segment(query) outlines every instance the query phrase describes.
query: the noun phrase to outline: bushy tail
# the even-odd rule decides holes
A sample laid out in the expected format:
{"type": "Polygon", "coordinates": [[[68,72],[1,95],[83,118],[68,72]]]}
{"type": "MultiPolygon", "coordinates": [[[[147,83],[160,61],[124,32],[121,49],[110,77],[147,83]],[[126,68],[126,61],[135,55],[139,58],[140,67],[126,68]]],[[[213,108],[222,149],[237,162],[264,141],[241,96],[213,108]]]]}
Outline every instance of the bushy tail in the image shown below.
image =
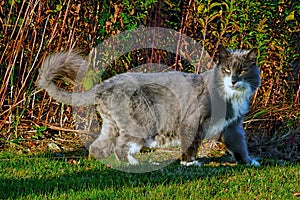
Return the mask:
{"type": "Polygon", "coordinates": [[[79,106],[88,105],[94,104],[95,94],[96,89],[95,87],[85,92],[70,92],[64,91],[60,89],[53,83],[57,80],[62,80],[67,81],[72,83],[77,82],[83,77],[87,67],[87,63],[78,53],[69,51],[71,52],[66,52],[58,53],[48,56],[45,60],[40,71],[40,77],[38,83],[38,87],[46,90],[50,96],[60,102],[71,105],[75,105],[79,106]]]}

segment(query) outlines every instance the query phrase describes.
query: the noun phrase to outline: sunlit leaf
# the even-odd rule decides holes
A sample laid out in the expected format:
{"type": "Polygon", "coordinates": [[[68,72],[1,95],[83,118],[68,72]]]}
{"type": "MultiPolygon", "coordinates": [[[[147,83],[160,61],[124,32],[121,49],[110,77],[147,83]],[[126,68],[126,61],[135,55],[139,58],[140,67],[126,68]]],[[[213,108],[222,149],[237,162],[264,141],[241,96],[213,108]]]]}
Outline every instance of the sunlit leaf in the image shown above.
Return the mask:
{"type": "Polygon", "coordinates": [[[98,77],[96,73],[92,70],[88,71],[88,72],[84,80],[84,81],[83,85],[86,90],[88,90],[92,88],[96,83],[97,81],[97,77],[98,77]]]}
{"type": "Polygon", "coordinates": [[[201,27],[204,27],[205,25],[204,19],[203,18],[199,18],[198,20],[200,23],[201,27]]]}
{"type": "Polygon", "coordinates": [[[203,3],[199,4],[198,9],[197,7],[198,14],[200,14],[204,11],[205,7],[205,4],[201,4],[203,3]]]}
{"type": "Polygon", "coordinates": [[[295,20],[295,14],[294,16],[295,12],[293,11],[284,19],[287,21],[295,20]]]}
{"type": "Polygon", "coordinates": [[[59,5],[56,5],[56,11],[61,11],[63,7],[61,4],[57,4],[59,5]]]}

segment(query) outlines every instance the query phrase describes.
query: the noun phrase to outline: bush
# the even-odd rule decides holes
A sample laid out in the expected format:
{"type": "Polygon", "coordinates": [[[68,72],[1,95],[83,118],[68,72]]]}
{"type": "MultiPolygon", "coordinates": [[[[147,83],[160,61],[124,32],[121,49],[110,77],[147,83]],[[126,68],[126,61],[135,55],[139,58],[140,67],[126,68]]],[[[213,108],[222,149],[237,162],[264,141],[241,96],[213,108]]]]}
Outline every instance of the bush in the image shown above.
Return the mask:
{"type": "MultiPolygon", "coordinates": [[[[299,39],[300,3],[296,1],[288,1],[278,2],[270,0],[263,1],[207,0],[201,1],[147,0],[143,2],[126,0],[113,2],[109,1],[39,1],[35,0],[27,1],[7,1],[0,6],[0,22],[1,28],[0,41],[0,79],[3,84],[0,89],[0,100],[1,106],[0,123],[1,137],[7,140],[14,138],[26,138],[34,124],[39,126],[46,125],[56,127],[74,128],[72,123],[73,117],[67,106],[55,104],[45,93],[36,89],[36,83],[39,67],[48,53],[73,48],[79,48],[86,52],[104,40],[125,30],[129,30],[141,26],[164,27],[180,31],[200,42],[214,59],[216,52],[216,47],[220,42],[231,48],[251,48],[255,46],[259,48],[258,64],[261,70],[262,80],[262,85],[252,102],[252,107],[247,119],[249,127],[267,131],[277,130],[281,127],[295,129],[299,128],[299,78],[300,74],[299,65],[299,39]],[[15,133],[13,138],[11,133],[15,133]]],[[[104,74],[107,78],[117,73],[126,71],[135,65],[145,62],[145,56],[156,62],[164,61],[170,66],[178,66],[178,59],[173,59],[178,55],[168,54],[167,59],[156,55],[167,55],[163,51],[148,49],[134,51],[122,56],[113,62],[104,74]]],[[[183,63],[183,70],[193,71],[188,63],[183,63]]]]}

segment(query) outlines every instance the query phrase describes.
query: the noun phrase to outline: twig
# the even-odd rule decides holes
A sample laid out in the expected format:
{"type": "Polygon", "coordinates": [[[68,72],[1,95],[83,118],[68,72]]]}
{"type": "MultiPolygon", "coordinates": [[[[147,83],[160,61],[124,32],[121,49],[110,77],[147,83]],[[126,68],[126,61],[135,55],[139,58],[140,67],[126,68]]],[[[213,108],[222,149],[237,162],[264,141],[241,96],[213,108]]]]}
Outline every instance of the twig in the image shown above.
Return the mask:
{"type": "Polygon", "coordinates": [[[43,89],[39,89],[39,90],[31,94],[30,96],[26,97],[25,97],[18,102],[12,105],[11,107],[0,114],[0,117],[7,113],[8,112],[9,112],[15,107],[26,100],[28,98],[32,95],[34,95],[42,91],[43,91],[43,89]]]}
{"type": "Polygon", "coordinates": [[[51,125],[47,123],[42,122],[43,125],[50,129],[60,131],[70,132],[74,132],[82,134],[91,134],[91,132],[87,130],[78,130],[68,129],[64,128],[51,125]]]}
{"type": "Polygon", "coordinates": [[[48,25],[49,16],[48,16],[45,24],[42,36],[40,46],[39,44],[39,48],[34,61],[24,81],[20,90],[19,89],[19,94],[17,95],[20,95],[20,93],[25,86],[26,86],[27,80],[29,77],[29,76],[34,68],[35,65],[38,59],[38,57],[42,48],[44,42],[44,38],[46,31],[47,23],[48,25]]]}

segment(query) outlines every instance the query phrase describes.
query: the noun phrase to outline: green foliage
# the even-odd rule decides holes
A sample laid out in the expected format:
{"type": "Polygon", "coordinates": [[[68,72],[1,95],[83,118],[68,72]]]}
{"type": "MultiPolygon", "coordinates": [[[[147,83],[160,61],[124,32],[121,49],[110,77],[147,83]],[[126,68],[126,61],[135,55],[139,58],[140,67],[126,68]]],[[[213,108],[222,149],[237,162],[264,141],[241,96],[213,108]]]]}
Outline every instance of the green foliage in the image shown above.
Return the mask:
{"type": "Polygon", "coordinates": [[[61,1],[58,1],[61,3],[57,4],[56,5],[55,10],[52,11],[55,13],[59,12],[63,9],[63,5],[61,1]]]}
{"type": "Polygon", "coordinates": [[[33,125],[33,129],[36,130],[36,135],[32,136],[33,139],[40,139],[42,137],[43,133],[43,131],[44,131],[48,128],[45,126],[41,126],[39,127],[35,125],[33,125]]]}
{"type": "MultiPolygon", "coordinates": [[[[131,30],[141,26],[162,27],[179,31],[201,43],[205,50],[209,52],[211,56],[215,61],[217,44],[222,43],[230,48],[243,48],[247,49],[257,46],[259,50],[258,63],[261,70],[262,85],[252,102],[252,109],[248,119],[262,118],[267,121],[269,131],[273,126],[273,121],[279,121],[283,124],[287,121],[293,121],[294,129],[299,128],[299,71],[299,23],[300,3],[296,1],[277,1],[269,0],[263,1],[211,0],[193,1],[157,0],[135,1],[128,0],[108,1],[41,1],[35,0],[31,2],[16,0],[11,0],[2,5],[0,11],[0,24],[1,28],[0,39],[0,79],[3,85],[0,89],[0,102],[2,106],[0,112],[0,130],[6,130],[8,134],[3,134],[3,138],[10,138],[13,131],[16,138],[24,133],[17,133],[22,123],[30,123],[31,120],[38,124],[42,121],[51,124],[56,123],[67,126],[72,124],[72,116],[66,112],[57,112],[59,105],[55,104],[43,92],[39,92],[35,95],[34,90],[39,68],[45,57],[52,52],[75,48],[88,52],[94,47],[109,38],[125,31],[131,30]],[[57,115],[57,119],[48,117],[57,115]]],[[[89,72],[83,86],[88,89],[97,82],[100,74],[102,81],[119,73],[125,72],[136,66],[149,62],[166,64],[169,68],[178,69],[192,73],[196,71],[190,63],[179,56],[166,51],[151,49],[144,49],[133,51],[118,57],[105,69],[96,69],[97,73],[89,72]]],[[[184,45],[184,41],[178,41],[178,45],[184,45]]],[[[103,55],[104,60],[110,55],[103,55]]]]}
{"type": "Polygon", "coordinates": [[[105,0],[101,6],[101,12],[97,13],[98,22],[99,24],[98,39],[96,44],[100,43],[104,39],[108,37],[112,36],[126,30],[131,30],[138,27],[139,25],[143,24],[143,21],[147,20],[149,14],[149,10],[153,9],[157,0],[136,1],[124,0],[125,1],[107,2],[105,0]]]}
{"type": "Polygon", "coordinates": [[[89,90],[90,89],[97,83],[99,78],[97,74],[92,70],[89,70],[86,74],[84,80],[83,85],[85,89],[85,90],[89,90]]]}
{"type": "Polygon", "coordinates": [[[8,3],[9,5],[14,6],[15,3],[20,3],[22,1],[20,0],[9,0],[8,3]]]}

